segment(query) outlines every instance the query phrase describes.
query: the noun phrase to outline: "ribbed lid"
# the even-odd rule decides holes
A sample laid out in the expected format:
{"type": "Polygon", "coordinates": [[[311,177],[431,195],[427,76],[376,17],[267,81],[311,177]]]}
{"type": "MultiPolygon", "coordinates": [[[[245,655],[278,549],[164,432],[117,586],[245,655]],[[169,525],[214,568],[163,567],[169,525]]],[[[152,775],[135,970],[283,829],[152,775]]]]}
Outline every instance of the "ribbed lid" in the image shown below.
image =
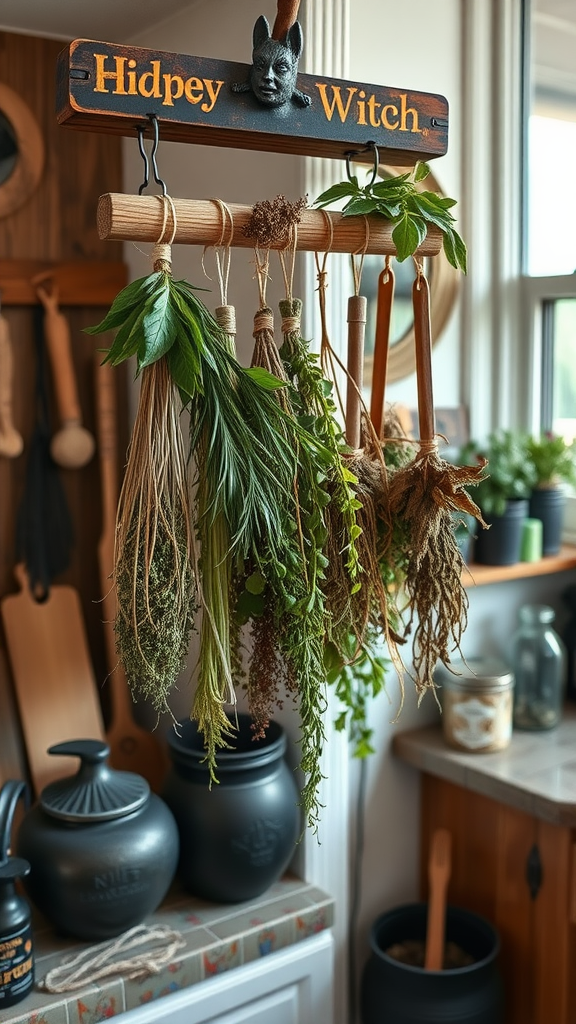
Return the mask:
{"type": "Polygon", "coordinates": [[[451,671],[443,665],[437,668],[435,674],[436,681],[443,686],[461,689],[468,686],[478,688],[508,687],[513,681],[514,677],[511,668],[497,658],[476,658],[452,662],[451,671]]]}
{"type": "Polygon", "coordinates": [[[111,768],[106,761],[110,751],[108,745],[98,740],[75,740],[52,746],[48,751],[51,755],[80,757],[80,766],[76,775],[59,780],[47,786],[41,793],[40,804],[49,815],[65,821],[90,823],[122,817],[135,811],[149,799],[150,788],[146,780],[135,773],[119,771],[111,768]]]}

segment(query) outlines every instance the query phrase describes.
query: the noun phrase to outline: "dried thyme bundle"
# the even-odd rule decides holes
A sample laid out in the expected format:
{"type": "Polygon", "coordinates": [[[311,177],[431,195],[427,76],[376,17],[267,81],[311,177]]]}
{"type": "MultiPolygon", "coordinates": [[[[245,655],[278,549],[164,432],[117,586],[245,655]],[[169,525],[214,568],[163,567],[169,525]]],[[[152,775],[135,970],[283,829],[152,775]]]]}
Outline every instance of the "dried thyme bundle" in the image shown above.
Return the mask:
{"type": "Polygon", "coordinates": [[[115,625],[117,650],[133,693],[147,697],[159,714],[167,710],[169,692],[186,659],[191,631],[195,588],[192,552],[193,543],[189,510],[186,459],[179,421],[180,399],[169,374],[165,357],[143,368],[139,402],[117,514],[114,577],[117,589],[118,609],[115,625]]]}

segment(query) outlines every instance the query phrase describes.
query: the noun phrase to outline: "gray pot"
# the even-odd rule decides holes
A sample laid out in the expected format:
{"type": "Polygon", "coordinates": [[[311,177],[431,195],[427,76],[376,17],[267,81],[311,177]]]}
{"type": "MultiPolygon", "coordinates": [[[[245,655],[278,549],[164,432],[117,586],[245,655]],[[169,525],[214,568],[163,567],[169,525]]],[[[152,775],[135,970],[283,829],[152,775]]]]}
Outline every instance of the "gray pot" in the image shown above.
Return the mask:
{"type": "Polygon", "coordinates": [[[539,520],[543,523],[542,552],[544,556],[556,554],[560,551],[565,505],[565,491],[560,488],[538,488],[531,493],[529,503],[529,516],[539,520]]]}
{"type": "Polygon", "coordinates": [[[474,559],[478,564],[495,565],[513,565],[520,561],[522,530],[524,520],[528,515],[528,499],[514,499],[507,502],[505,513],[500,516],[484,514],[484,518],[490,529],[478,528],[474,548],[474,559]]]}
{"type": "Polygon", "coordinates": [[[18,855],[30,862],[31,870],[24,883],[31,899],[57,929],[84,940],[101,940],[113,937],[139,923],[159,906],[175,874],[179,850],[178,831],[171,811],[159,797],[151,793],[147,781],[133,773],[116,771],[107,766],[108,745],[96,740],[77,740],[50,747],[50,754],[77,756],[81,761],[78,773],[51,784],[43,790],[39,802],[25,817],[20,827],[17,843],[18,855]]]}

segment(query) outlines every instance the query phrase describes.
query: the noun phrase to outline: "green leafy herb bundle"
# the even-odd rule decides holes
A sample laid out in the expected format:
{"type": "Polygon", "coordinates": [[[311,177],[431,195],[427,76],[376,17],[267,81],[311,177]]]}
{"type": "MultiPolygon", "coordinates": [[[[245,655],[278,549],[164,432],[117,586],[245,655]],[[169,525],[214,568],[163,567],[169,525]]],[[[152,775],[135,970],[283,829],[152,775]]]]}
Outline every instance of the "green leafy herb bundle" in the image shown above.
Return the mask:
{"type": "MultiPolygon", "coordinates": [[[[282,534],[264,542],[244,568],[244,580],[239,580],[238,610],[252,621],[252,647],[247,684],[249,702],[257,735],[265,729],[282,681],[298,703],[301,723],[300,745],[301,749],[300,763],[305,779],[301,795],[301,805],[310,827],[316,829],[319,815],[318,790],[321,779],[320,759],[325,737],[323,719],[326,705],[324,659],[324,644],[326,611],[323,585],[327,560],[324,551],[327,536],[325,509],[331,499],[326,487],[331,454],[306,418],[298,415],[294,405],[297,394],[291,386],[275,396],[285,417],[297,464],[292,484],[292,502],[287,506],[289,513],[282,534]]],[[[257,248],[255,254],[261,303],[254,319],[254,347],[252,365],[262,366],[287,383],[285,370],[275,342],[273,315],[266,302],[269,250],[257,248]]],[[[272,203],[256,204],[246,232],[267,247],[278,230],[287,229],[299,213],[303,203],[291,204],[280,196],[272,203]]]]}
{"type": "Polygon", "coordinates": [[[430,174],[430,168],[425,162],[418,162],[412,171],[400,175],[381,178],[362,186],[355,175],[350,176],[349,180],[333,185],[316,199],[315,204],[322,209],[346,199],[342,212],[342,216],[380,214],[394,225],[392,236],[396,249],[396,258],[401,262],[413,255],[425,239],[428,225],[433,224],[442,231],[444,252],[450,264],[466,273],[466,246],[454,226],[454,218],[450,211],[456,204],[456,200],[416,187],[430,174]]]}
{"type": "MultiPolygon", "coordinates": [[[[220,627],[227,617],[228,573],[224,556],[244,560],[256,556],[265,538],[269,551],[279,553],[286,526],[286,507],[296,473],[297,457],[287,434],[286,419],[272,393],[283,384],[261,368],[242,368],[231,352],[227,338],[187,282],[175,282],[164,263],[154,273],[131,284],[118,295],[105,319],[89,332],[118,331],[106,358],[114,365],[135,354],[143,383],[161,367],[169,385],[170,414],[177,419],[182,402],[190,411],[190,451],[196,466],[196,517],[191,512],[182,492],[177,522],[195,522],[200,546],[199,558],[194,557],[194,537],[186,539],[185,572],[176,556],[156,574],[152,571],[161,558],[161,526],[172,521],[156,488],[158,473],[172,466],[175,448],[159,447],[155,430],[140,431],[140,423],[152,418],[144,389],[131,446],[135,466],[131,478],[133,517],[118,525],[116,575],[119,605],[116,630],[119,653],[133,689],[152,697],[163,711],[187,647],[187,635],[174,645],[173,618],[169,615],[175,580],[185,577],[187,607],[178,607],[177,619],[189,631],[192,613],[190,580],[196,575],[200,604],[213,627],[201,655],[202,668],[193,711],[204,734],[209,764],[214,771],[217,747],[223,744],[230,725],[222,709],[223,690],[231,677],[228,644],[220,640],[220,627]],[[162,651],[151,672],[148,651],[162,651]],[[123,567],[130,548],[141,553],[123,567]],[[179,658],[165,657],[171,643],[179,658]],[[141,592],[146,614],[141,614],[141,592]]],[[[184,549],[178,536],[172,547],[181,554],[184,549]]]]}

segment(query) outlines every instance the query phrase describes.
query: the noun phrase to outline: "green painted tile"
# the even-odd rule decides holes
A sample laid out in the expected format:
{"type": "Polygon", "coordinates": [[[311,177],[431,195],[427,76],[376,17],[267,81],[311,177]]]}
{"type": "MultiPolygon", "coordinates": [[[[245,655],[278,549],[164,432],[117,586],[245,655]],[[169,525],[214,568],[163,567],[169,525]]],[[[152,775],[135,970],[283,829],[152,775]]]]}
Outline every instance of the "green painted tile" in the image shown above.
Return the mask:
{"type": "Polygon", "coordinates": [[[108,980],[103,986],[92,985],[79,993],[69,993],[68,1012],[69,1024],[99,1024],[123,1012],[125,1008],[124,1003],[123,983],[121,979],[108,980]]]}
{"type": "Polygon", "coordinates": [[[295,943],[295,921],[291,918],[283,918],[265,923],[242,936],[243,954],[244,963],[252,962],[295,943]]]}
{"type": "Polygon", "coordinates": [[[225,972],[241,965],[243,956],[242,945],[241,940],[235,939],[229,942],[217,943],[212,946],[203,952],[202,960],[203,970],[203,977],[208,978],[225,972]]]}

